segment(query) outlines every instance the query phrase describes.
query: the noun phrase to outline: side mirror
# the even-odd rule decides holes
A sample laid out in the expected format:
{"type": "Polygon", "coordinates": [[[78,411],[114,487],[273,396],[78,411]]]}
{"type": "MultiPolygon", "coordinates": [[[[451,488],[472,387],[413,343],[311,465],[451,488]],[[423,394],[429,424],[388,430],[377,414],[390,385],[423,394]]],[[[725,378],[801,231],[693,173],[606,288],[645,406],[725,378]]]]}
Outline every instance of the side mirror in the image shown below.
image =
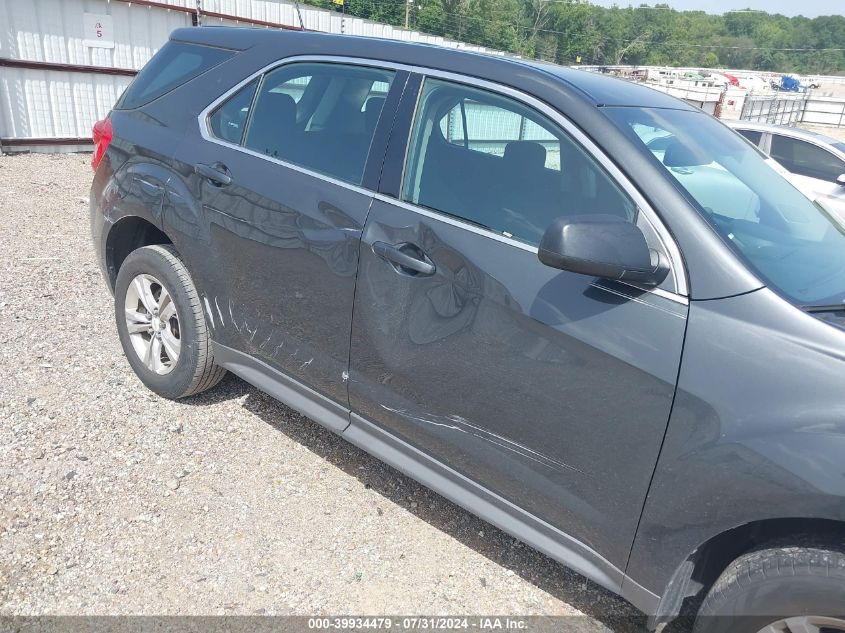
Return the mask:
{"type": "Polygon", "coordinates": [[[548,266],[559,269],[602,278],[637,283],[654,287],[665,279],[669,271],[668,264],[658,252],[650,249],[642,232],[637,226],[616,216],[598,215],[562,217],[554,221],[546,231],[539,245],[538,256],[541,262],[548,266]]]}
{"type": "Polygon", "coordinates": [[[845,174],[840,174],[836,179],[836,183],[842,186],[845,186],[845,174]]]}

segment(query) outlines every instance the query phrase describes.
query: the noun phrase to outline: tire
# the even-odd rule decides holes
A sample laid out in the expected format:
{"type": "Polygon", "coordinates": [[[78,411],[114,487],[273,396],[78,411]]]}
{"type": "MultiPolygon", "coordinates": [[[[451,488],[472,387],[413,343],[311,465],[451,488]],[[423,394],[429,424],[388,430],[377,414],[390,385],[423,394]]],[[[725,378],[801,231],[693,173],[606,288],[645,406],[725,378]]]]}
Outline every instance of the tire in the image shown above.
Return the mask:
{"type": "Polygon", "coordinates": [[[115,286],[115,316],[120,340],[125,354],[133,370],[146,387],[164,398],[175,399],[191,396],[212,388],[223,378],[227,370],[215,365],[207,327],[198,292],[184,264],[172,245],[154,245],[140,248],[130,253],[123,263],[118,273],[115,286]]]}
{"type": "Polygon", "coordinates": [[[756,633],[770,626],[767,633],[797,633],[801,631],[845,631],[845,554],[825,547],[778,547],[751,552],[736,559],[719,577],[703,601],[696,618],[694,633],[756,633]]]}

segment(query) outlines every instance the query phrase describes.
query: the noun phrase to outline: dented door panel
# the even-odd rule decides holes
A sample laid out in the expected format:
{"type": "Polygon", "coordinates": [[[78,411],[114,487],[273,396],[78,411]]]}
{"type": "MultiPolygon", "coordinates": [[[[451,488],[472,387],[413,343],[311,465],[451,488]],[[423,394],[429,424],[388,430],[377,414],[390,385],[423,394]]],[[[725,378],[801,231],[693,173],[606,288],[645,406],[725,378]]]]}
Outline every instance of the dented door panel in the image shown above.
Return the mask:
{"type": "Polygon", "coordinates": [[[204,143],[182,153],[180,170],[187,187],[192,191],[180,213],[169,222],[188,238],[180,247],[193,251],[185,258],[193,262],[213,340],[249,354],[344,405],[348,403],[344,375],[348,366],[349,337],[359,241],[372,194],[365,191],[331,182],[326,179],[265,158],[215,144],[204,143]],[[191,164],[216,162],[224,163],[233,181],[223,188],[192,172],[191,164]],[[199,208],[190,208],[189,199],[203,201],[199,208]]]}
{"type": "Polygon", "coordinates": [[[381,200],[375,200],[364,233],[355,303],[350,372],[350,398],[352,410],[596,550],[623,570],[670,411],[688,309],[681,303],[627,286],[542,266],[535,253],[381,200]],[[403,274],[372,250],[373,242],[419,245],[437,268],[433,276],[403,274]]]}

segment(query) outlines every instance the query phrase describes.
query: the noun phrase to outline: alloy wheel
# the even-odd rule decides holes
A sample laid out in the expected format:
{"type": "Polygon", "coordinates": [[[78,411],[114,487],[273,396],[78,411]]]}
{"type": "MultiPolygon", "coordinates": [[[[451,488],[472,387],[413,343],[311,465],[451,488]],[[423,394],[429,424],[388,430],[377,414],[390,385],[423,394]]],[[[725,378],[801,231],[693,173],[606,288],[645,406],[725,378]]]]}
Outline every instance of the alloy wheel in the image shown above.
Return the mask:
{"type": "Polygon", "coordinates": [[[138,274],[128,286],[125,298],[125,316],[128,334],[134,350],[147,368],[159,375],[168,374],[176,366],[181,350],[180,328],[176,307],[170,294],[162,283],[150,274],[138,274]]]}
{"type": "Polygon", "coordinates": [[[845,632],[845,619],[820,616],[810,616],[802,616],[786,618],[777,621],[761,629],[758,633],[836,633],[845,632]]]}

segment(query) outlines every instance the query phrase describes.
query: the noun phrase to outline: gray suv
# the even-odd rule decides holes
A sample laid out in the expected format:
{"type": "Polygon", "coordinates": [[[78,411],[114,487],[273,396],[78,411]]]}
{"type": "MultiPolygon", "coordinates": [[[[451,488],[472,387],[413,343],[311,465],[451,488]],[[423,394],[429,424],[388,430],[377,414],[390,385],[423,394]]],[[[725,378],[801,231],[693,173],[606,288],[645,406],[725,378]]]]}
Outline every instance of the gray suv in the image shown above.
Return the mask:
{"type": "Polygon", "coordinates": [[[130,365],[151,391],[168,398],[187,397],[213,387],[228,370],[473,512],[647,611],[652,627],[697,608],[697,631],[845,631],[845,235],[842,228],[773,170],[759,151],[713,118],[669,96],[631,83],[550,65],[392,41],[235,28],[194,28],[177,30],[95,129],[92,230],[104,277],[114,294],[118,332],[130,365]]]}

